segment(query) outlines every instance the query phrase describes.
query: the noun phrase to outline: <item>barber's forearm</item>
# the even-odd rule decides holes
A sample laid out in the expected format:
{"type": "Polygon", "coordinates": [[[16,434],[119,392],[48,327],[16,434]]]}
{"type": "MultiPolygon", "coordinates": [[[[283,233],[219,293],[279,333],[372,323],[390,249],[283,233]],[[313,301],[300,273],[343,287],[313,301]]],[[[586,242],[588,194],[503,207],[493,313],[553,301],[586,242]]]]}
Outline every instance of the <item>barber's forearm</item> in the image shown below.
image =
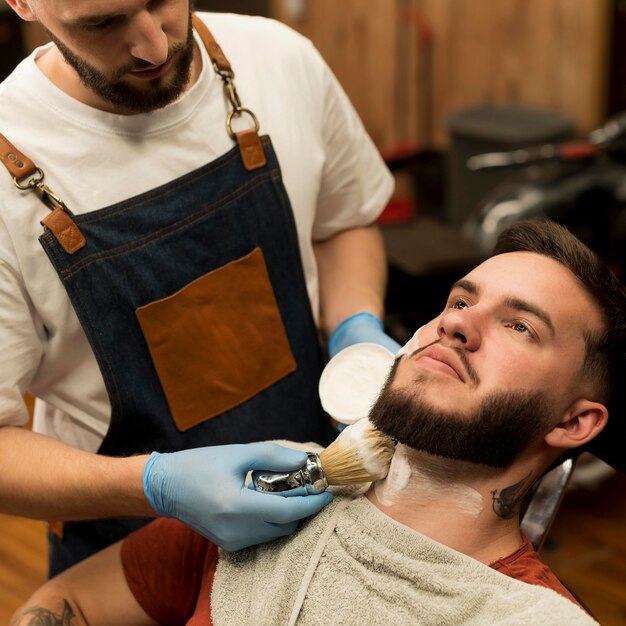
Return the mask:
{"type": "Polygon", "coordinates": [[[143,493],[142,475],[147,456],[120,458],[105,457],[79,450],[50,438],[24,429],[0,426],[0,512],[40,519],[82,520],[101,517],[136,516],[154,516],[153,511],[143,493]]]}
{"type": "Polygon", "coordinates": [[[384,298],[387,276],[386,259],[382,237],[376,224],[371,226],[344,231],[327,240],[314,243],[314,250],[318,266],[320,286],[320,300],[324,327],[328,335],[344,319],[357,312],[365,311],[382,318],[384,310],[384,298]]]}

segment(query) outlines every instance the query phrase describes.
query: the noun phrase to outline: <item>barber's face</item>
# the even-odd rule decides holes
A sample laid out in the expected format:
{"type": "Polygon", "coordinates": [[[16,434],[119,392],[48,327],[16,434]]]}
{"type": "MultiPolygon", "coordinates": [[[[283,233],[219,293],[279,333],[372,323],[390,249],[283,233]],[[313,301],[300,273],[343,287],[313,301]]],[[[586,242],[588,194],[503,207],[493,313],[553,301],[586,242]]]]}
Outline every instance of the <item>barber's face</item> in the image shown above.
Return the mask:
{"type": "Polygon", "coordinates": [[[454,285],[442,314],[420,331],[420,350],[399,359],[371,416],[375,424],[407,445],[435,454],[496,466],[507,466],[520,451],[541,437],[565,416],[569,407],[590,390],[581,373],[585,352],[585,334],[601,328],[601,317],[593,302],[570,271],[551,259],[532,253],[511,253],[492,257],[454,285]]]}
{"type": "Polygon", "coordinates": [[[67,62],[77,74],[82,84],[104,102],[113,105],[114,110],[125,113],[143,113],[165,106],[179,97],[188,85],[194,45],[190,19],[191,14],[188,0],[57,0],[38,0],[32,4],[36,15],[67,62]]]}

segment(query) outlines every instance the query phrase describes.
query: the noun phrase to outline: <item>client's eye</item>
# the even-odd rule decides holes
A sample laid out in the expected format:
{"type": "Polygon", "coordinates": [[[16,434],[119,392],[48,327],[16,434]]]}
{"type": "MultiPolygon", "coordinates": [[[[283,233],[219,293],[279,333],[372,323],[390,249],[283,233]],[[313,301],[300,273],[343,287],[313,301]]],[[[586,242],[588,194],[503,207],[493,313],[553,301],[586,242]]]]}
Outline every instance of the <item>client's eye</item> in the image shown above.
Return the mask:
{"type": "Polygon", "coordinates": [[[526,334],[532,337],[534,336],[532,330],[525,324],[521,322],[515,322],[511,324],[511,328],[515,331],[522,334],[526,334]]]}
{"type": "Polygon", "coordinates": [[[467,302],[465,300],[458,298],[451,300],[448,306],[451,308],[461,310],[466,308],[469,306],[467,302]]]}

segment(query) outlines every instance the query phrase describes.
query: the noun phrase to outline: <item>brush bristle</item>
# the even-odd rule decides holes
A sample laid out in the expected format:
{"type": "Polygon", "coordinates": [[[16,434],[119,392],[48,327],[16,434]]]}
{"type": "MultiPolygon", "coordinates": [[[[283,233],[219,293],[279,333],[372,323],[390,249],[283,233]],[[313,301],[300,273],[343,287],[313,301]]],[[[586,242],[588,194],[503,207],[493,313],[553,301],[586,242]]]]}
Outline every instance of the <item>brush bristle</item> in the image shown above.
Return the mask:
{"type": "Polygon", "coordinates": [[[320,453],[320,460],[329,485],[345,485],[380,480],[386,476],[395,448],[395,442],[389,437],[376,429],[365,417],[344,430],[333,443],[320,453]]]}

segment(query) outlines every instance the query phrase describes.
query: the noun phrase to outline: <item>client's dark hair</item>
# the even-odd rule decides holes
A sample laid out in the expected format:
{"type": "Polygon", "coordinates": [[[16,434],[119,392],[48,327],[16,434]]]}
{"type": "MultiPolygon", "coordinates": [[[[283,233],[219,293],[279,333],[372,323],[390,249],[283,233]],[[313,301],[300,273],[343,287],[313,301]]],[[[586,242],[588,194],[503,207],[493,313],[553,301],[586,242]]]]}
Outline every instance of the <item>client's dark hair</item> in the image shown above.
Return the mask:
{"type": "Polygon", "coordinates": [[[493,251],[493,256],[504,253],[524,251],[537,253],[556,260],[571,271],[597,304],[602,314],[604,323],[602,331],[586,338],[587,348],[583,372],[591,378],[597,390],[598,397],[593,399],[606,405],[610,413],[609,425],[596,443],[590,445],[589,449],[603,458],[608,456],[592,449],[597,445],[611,448],[606,462],[620,466],[621,471],[626,471],[626,455],[618,445],[626,442],[626,416],[622,415],[625,406],[626,368],[626,289],[602,259],[564,227],[548,219],[535,219],[516,222],[501,233],[493,251]],[[617,436],[619,440],[609,441],[617,436]]]}

